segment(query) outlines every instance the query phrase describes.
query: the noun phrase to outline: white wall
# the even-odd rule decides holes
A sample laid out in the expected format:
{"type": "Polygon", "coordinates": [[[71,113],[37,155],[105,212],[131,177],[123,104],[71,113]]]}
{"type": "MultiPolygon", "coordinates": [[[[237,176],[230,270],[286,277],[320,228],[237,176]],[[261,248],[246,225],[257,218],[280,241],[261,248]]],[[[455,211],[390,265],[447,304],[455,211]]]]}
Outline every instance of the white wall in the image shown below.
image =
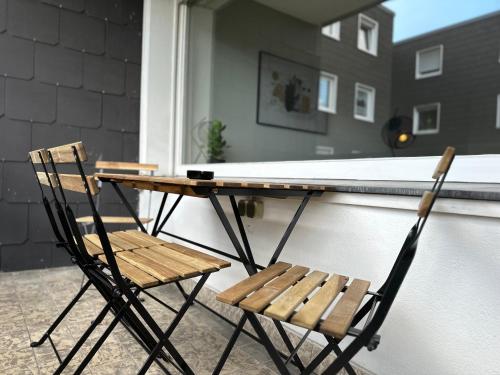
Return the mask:
{"type": "MultiPolygon", "coordinates": [[[[491,209],[479,210],[476,216],[434,212],[423,234],[415,261],[381,332],[382,341],[376,352],[363,351],[354,361],[380,375],[463,374],[500,374],[500,318],[500,300],[498,290],[500,283],[500,218],[481,216],[485,212],[498,212],[498,204],[491,204],[491,209]]],[[[309,205],[285,249],[281,259],[323,270],[373,280],[373,290],[384,280],[415,217],[414,210],[370,206],[394,206],[394,197],[350,195],[348,199],[336,199],[345,195],[325,194],[323,198],[316,199],[309,205]]],[[[143,95],[141,125],[141,160],[160,163],[165,173],[172,172],[174,130],[171,98],[174,94],[171,68],[175,65],[167,53],[173,45],[172,34],[175,29],[174,0],[146,0],[143,67],[143,95]]],[[[166,230],[224,250],[231,250],[231,245],[208,200],[186,197],[168,223],[166,230]]],[[[297,205],[297,200],[269,200],[265,201],[264,220],[243,219],[258,262],[266,263],[297,205]]],[[[209,279],[208,286],[218,291],[245,277],[245,273],[240,264],[233,264],[232,268],[221,271],[209,279]]],[[[416,207],[417,199],[400,197],[402,208],[416,207]]],[[[154,192],[152,206],[158,207],[161,196],[154,192]]],[[[455,201],[450,205],[443,205],[441,211],[447,211],[461,201],[455,201]]],[[[147,214],[145,200],[141,198],[141,214],[147,214]]],[[[470,209],[485,203],[465,202],[470,209]]],[[[226,199],[222,198],[228,214],[230,208],[226,199]]]]}

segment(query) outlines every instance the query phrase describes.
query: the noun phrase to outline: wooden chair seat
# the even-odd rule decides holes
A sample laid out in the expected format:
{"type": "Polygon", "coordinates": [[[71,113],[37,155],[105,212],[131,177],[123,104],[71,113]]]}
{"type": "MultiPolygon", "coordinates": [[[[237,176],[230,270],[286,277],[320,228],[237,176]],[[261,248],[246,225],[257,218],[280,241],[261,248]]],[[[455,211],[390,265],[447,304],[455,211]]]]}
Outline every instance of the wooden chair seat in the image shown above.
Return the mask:
{"type": "MultiPolygon", "coordinates": [[[[178,244],[171,243],[137,230],[130,230],[107,233],[113,251],[121,274],[143,289],[179,280],[217,271],[230,266],[229,262],[178,244]]],[[[97,234],[89,234],[84,236],[84,242],[89,254],[107,264],[107,260],[97,234]]]]}
{"type": "Polygon", "coordinates": [[[341,340],[346,334],[351,325],[352,321],[366,294],[370,285],[369,281],[355,279],[347,286],[349,278],[345,276],[317,271],[309,272],[310,268],[279,262],[247,278],[217,295],[217,300],[226,304],[236,305],[245,310],[255,313],[259,313],[277,320],[291,323],[295,325],[327,334],[341,340]],[[329,308],[330,312],[322,319],[329,308]]]}
{"type": "MultiPolygon", "coordinates": [[[[136,224],[135,220],[131,217],[121,216],[100,216],[104,224],[136,224]]],[[[91,216],[84,216],[76,219],[77,224],[78,223],[87,225],[94,224],[93,217],[91,216]]],[[[142,224],[146,224],[152,221],[152,218],[139,218],[142,224]]]]}

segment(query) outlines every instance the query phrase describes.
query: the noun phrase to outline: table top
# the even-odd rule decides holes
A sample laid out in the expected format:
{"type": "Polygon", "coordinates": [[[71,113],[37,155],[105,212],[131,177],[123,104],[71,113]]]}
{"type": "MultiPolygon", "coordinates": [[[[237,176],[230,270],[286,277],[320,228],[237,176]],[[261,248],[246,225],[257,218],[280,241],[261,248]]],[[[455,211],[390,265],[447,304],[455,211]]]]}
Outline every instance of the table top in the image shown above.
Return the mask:
{"type": "MultiPolygon", "coordinates": [[[[309,192],[319,195],[326,192],[374,194],[410,196],[420,196],[432,187],[433,181],[420,182],[416,181],[370,181],[348,180],[314,180],[292,179],[267,181],[258,179],[225,179],[203,180],[190,179],[182,177],[165,177],[128,174],[96,173],[96,177],[103,181],[113,181],[129,187],[140,189],[175,193],[198,196],[202,196],[209,191],[219,191],[235,189],[245,189],[247,194],[254,191],[256,195],[264,195],[268,192],[280,190],[285,195],[300,195],[309,192]]],[[[493,201],[500,201],[500,184],[472,183],[445,182],[440,194],[441,198],[467,199],[493,201]]]]}
{"type": "Polygon", "coordinates": [[[246,190],[249,194],[253,191],[259,191],[264,194],[276,191],[281,191],[285,195],[291,195],[295,192],[304,194],[308,192],[312,192],[316,195],[328,190],[328,186],[323,184],[309,183],[305,183],[299,180],[282,182],[281,181],[242,180],[218,179],[208,180],[190,179],[183,177],[172,177],[126,174],[104,173],[96,173],[95,177],[102,181],[119,183],[129,187],[146,190],[177,193],[187,195],[201,196],[205,195],[210,191],[214,191],[219,192],[233,189],[246,190]]]}

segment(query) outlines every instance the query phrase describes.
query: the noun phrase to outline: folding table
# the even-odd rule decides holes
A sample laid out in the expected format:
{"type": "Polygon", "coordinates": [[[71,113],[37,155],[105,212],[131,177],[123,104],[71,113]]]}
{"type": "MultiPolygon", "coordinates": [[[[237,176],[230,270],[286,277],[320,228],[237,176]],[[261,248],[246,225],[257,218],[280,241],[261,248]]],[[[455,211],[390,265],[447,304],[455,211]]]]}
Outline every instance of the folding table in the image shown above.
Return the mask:
{"type": "MultiPolygon", "coordinates": [[[[256,263],[248,239],[237,205],[236,196],[252,197],[259,196],[263,197],[286,198],[292,197],[301,198],[300,203],[270,259],[267,266],[275,264],[301,215],[312,197],[319,196],[326,191],[334,191],[334,186],[302,183],[304,181],[270,182],[255,181],[213,180],[198,180],[179,177],[168,177],[105,173],[96,173],[95,177],[102,182],[110,183],[133,218],[138,226],[143,232],[148,232],[121,190],[120,185],[129,188],[162,192],[163,195],[151,234],[155,236],[162,233],[187,242],[242,263],[250,276],[266,267],[256,263]],[[235,255],[168,232],[163,230],[165,225],[179,204],[183,196],[188,196],[209,199],[217,214],[237,254],[235,255]],[[228,195],[241,239],[241,243],[221,205],[219,198],[228,195]],[[179,195],[170,209],[163,218],[166,201],[169,193],[179,195]]],[[[240,320],[214,372],[219,374],[245,324],[247,317],[243,316],[240,320]]],[[[288,350],[293,353],[294,347],[278,319],[273,321],[288,350]]],[[[302,371],[304,367],[296,353],[292,362],[302,371]]],[[[201,305],[233,325],[230,321],[199,301],[195,301],[201,305]]],[[[244,332],[259,342],[261,340],[249,333],[244,332]]],[[[176,284],[181,292],[186,295],[180,284],[176,284]]],[[[286,354],[280,352],[281,356],[287,358],[286,354]]]]}

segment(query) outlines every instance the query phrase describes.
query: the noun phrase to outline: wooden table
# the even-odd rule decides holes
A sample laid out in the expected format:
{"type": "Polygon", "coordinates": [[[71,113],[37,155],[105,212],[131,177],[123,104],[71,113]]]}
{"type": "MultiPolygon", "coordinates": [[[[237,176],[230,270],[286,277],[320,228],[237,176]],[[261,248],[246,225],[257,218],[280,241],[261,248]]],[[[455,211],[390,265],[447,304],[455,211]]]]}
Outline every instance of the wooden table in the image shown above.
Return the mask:
{"type": "MultiPolygon", "coordinates": [[[[285,245],[310,199],[314,196],[319,196],[332,188],[327,185],[305,183],[300,181],[275,182],[214,179],[215,180],[200,180],[177,177],[168,177],[105,173],[98,173],[94,176],[104,183],[110,183],[140,228],[146,232],[136,213],[122,192],[120,186],[144,190],[164,192],[151,234],[155,236],[162,233],[243,263],[249,275],[255,274],[259,270],[276,263],[285,245]],[[255,261],[236,202],[236,196],[257,196],[283,198],[292,197],[301,197],[302,199],[297,209],[266,266],[259,265],[255,261]],[[202,198],[210,200],[220,220],[236,251],[238,256],[162,230],[184,195],[202,198]],[[218,200],[220,196],[228,196],[242,241],[241,243],[218,200]],[[169,211],[162,220],[164,207],[169,193],[179,195],[169,211]]],[[[246,319],[243,317],[237,326],[232,337],[217,366],[220,371],[245,324],[246,319]]],[[[291,353],[294,348],[284,329],[279,321],[274,321],[275,325],[291,353]]],[[[296,354],[293,361],[300,369],[304,368],[296,354]]],[[[225,320],[234,325],[224,317],[216,314],[225,320]]],[[[185,294],[179,283],[178,288],[185,294]]],[[[203,306],[209,308],[198,301],[203,306]]]]}

